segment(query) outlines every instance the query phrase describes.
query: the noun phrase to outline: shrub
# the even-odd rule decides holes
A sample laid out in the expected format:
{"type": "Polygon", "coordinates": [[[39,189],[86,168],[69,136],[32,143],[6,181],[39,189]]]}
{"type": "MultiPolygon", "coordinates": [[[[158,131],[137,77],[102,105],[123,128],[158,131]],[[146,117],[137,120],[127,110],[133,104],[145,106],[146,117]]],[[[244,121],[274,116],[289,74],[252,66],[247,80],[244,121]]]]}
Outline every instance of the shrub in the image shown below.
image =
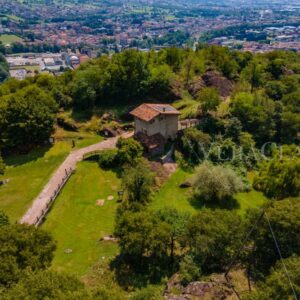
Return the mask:
{"type": "Polygon", "coordinates": [[[6,215],[4,211],[0,210],[0,227],[2,226],[9,225],[9,219],[7,215],[6,215]]]}
{"type": "Polygon", "coordinates": [[[99,156],[99,166],[105,169],[110,168],[116,167],[117,165],[117,151],[115,150],[103,150],[99,156]]]}
{"type": "Polygon", "coordinates": [[[183,284],[187,284],[193,281],[197,280],[200,275],[200,267],[196,265],[192,256],[190,255],[185,255],[181,262],[180,263],[179,273],[180,273],[181,280],[183,284]]]}
{"type": "Polygon", "coordinates": [[[241,191],[244,189],[244,185],[241,179],[231,168],[220,166],[214,166],[206,162],[205,162],[196,169],[196,173],[193,179],[193,189],[195,198],[203,199],[210,202],[213,201],[218,201],[230,198],[236,193],[241,191]]]}
{"type": "Polygon", "coordinates": [[[118,159],[121,164],[126,164],[133,165],[136,163],[137,159],[141,157],[143,153],[143,148],[141,144],[139,142],[132,138],[124,139],[125,138],[120,138],[117,143],[118,154],[118,159]]]}

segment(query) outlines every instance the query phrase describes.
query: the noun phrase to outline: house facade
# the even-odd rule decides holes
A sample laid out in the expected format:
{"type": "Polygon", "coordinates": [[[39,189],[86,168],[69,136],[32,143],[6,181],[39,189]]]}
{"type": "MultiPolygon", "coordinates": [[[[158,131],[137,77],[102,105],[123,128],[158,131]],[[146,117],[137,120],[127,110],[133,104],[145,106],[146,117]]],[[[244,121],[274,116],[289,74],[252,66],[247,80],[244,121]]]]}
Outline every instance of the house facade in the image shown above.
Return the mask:
{"type": "Polygon", "coordinates": [[[150,137],[159,134],[166,139],[173,139],[176,137],[178,130],[178,118],[181,113],[169,104],[149,104],[145,103],[138,107],[129,113],[134,116],[135,132],[136,135],[140,133],[150,137]]]}

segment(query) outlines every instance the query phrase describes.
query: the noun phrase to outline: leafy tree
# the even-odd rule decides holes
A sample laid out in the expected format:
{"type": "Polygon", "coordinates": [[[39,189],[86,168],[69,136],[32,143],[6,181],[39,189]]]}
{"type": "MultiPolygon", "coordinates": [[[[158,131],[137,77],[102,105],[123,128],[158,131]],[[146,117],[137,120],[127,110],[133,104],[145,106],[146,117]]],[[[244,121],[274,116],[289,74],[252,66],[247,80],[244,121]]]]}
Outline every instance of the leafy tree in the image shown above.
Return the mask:
{"type": "Polygon", "coordinates": [[[0,227],[0,285],[8,286],[20,279],[25,269],[28,268],[34,271],[47,268],[51,263],[56,245],[51,236],[47,232],[30,226],[17,224],[15,225],[4,226],[0,227]]]}
{"type": "Polygon", "coordinates": [[[280,81],[270,81],[268,82],[267,82],[265,87],[266,91],[266,94],[271,98],[275,100],[280,100],[286,92],[286,86],[280,81]]]}
{"type": "Polygon", "coordinates": [[[95,106],[98,93],[99,84],[101,81],[101,72],[95,66],[85,70],[77,72],[71,84],[71,93],[74,103],[74,107],[77,109],[91,109],[95,106]]]}
{"type": "Polygon", "coordinates": [[[234,253],[240,245],[244,233],[242,221],[240,217],[236,213],[225,210],[214,210],[202,209],[200,212],[193,216],[187,226],[186,237],[186,242],[189,247],[189,252],[193,257],[196,264],[202,272],[215,272],[224,270],[232,258],[234,253]]]}
{"type": "Polygon", "coordinates": [[[228,77],[229,79],[233,79],[236,75],[238,67],[238,65],[234,59],[232,53],[228,48],[222,47],[218,47],[214,45],[211,45],[203,49],[204,55],[207,61],[211,64],[217,67],[218,70],[222,72],[224,76],[228,77]]]}
{"type": "Polygon", "coordinates": [[[169,97],[170,90],[170,86],[174,78],[174,75],[171,69],[168,65],[159,65],[161,66],[156,66],[151,68],[150,71],[150,77],[148,82],[148,86],[149,94],[153,97],[157,99],[164,99],[168,97],[169,97]]]}
{"type": "Polygon", "coordinates": [[[280,154],[276,154],[272,159],[263,163],[260,168],[259,173],[254,179],[253,186],[258,190],[262,191],[268,198],[283,199],[289,197],[295,197],[299,195],[300,191],[300,160],[297,156],[297,149],[292,146],[284,152],[281,159],[280,154]],[[290,157],[286,151],[291,151],[292,155],[290,157]]]}
{"type": "Polygon", "coordinates": [[[126,50],[119,54],[112,57],[112,61],[108,68],[107,81],[106,81],[109,94],[109,98],[113,101],[131,101],[136,100],[140,97],[145,94],[150,74],[148,65],[144,55],[140,52],[135,50],[126,50]]]}
{"type": "Polygon", "coordinates": [[[182,65],[181,75],[182,75],[185,89],[186,88],[187,90],[189,86],[191,81],[194,77],[195,75],[199,75],[205,71],[204,61],[200,58],[193,52],[189,52],[182,65]]]}
{"type": "Polygon", "coordinates": [[[227,167],[219,166],[214,166],[208,163],[209,162],[204,162],[197,168],[193,180],[193,193],[195,198],[207,201],[212,203],[226,200],[230,199],[236,193],[244,189],[244,185],[242,181],[238,175],[231,169],[227,167]]]}
{"type": "Polygon", "coordinates": [[[117,152],[114,148],[113,150],[109,149],[107,150],[103,150],[99,156],[99,163],[100,167],[104,168],[104,169],[108,168],[112,168],[116,166],[117,164],[117,152]]]}
{"type": "Polygon", "coordinates": [[[240,120],[243,126],[243,130],[248,132],[252,134],[256,142],[260,145],[270,141],[274,138],[275,132],[275,123],[273,118],[275,110],[274,102],[272,100],[265,98],[259,94],[254,95],[246,93],[238,93],[233,100],[231,108],[232,115],[240,120]]]}
{"type": "Polygon", "coordinates": [[[116,220],[115,231],[115,236],[119,238],[119,246],[122,254],[132,261],[138,261],[141,265],[141,259],[145,256],[155,258],[164,257],[168,254],[166,252],[167,250],[166,245],[169,238],[169,226],[165,223],[163,223],[149,211],[143,211],[136,212],[126,211],[116,220]]]}
{"type": "Polygon", "coordinates": [[[264,68],[258,61],[254,60],[249,63],[249,65],[243,70],[242,75],[242,77],[246,79],[250,84],[251,88],[251,94],[256,88],[260,87],[263,81],[264,77],[264,68]]]}
{"type": "Polygon", "coordinates": [[[8,78],[9,76],[9,66],[4,55],[0,53],[0,82],[2,82],[8,78]]]}
{"type": "Polygon", "coordinates": [[[197,164],[201,161],[199,160],[204,160],[209,149],[210,143],[211,143],[211,139],[209,135],[203,132],[192,127],[184,130],[183,135],[179,141],[179,145],[184,156],[187,161],[192,164],[197,164]]]}
{"type": "Polygon", "coordinates": [[[180,68],[183,58],[182,51],[178,48],[172,47],[166,49],[162,52],[164,56],[165,60],[165,61],[174,71],[178,71],[180,68]]]}
{"type": "Polygon", "coordinates": [[[300,113],[300,89],[297,90],[291,93],[287,94],[283,96],[282,101],[285,106],[285,108],[288,112],[289,111],[296,113],[300,113]]]}
{"type": "Polygon", "coordinates": [[[179,270],[180,277],[183,284],[187,284],[198,279],[201,273],[201,271],[199,267],[195,262],[193,257],[190,255],[188,254],[184,256],[180,263],[179,270]]]}
{"type": "Polygon", "coordinates": [[[171,262],[174,262],[174,256],[178,245],[179,245],[182,238],[184,234],[186,225],[189,220],[190,216],[188,213],[182,213],[173,208],[169,208],[167,207],[165,208],[160,210],[156,212],[157,217],[163,222],[164,222],[169,225],[170,229],[169,234],[170,238],[168,243],[168,247],[170,250],[170,254],[171,262]]]}
{"type": "Polygon", "coordinates": [[[218,92],[215,88],[203,88],[199,93],[197,97],[197,100],[201,103],[200,106],[202,111],[206,114],[209,112],[212,112],[217,110],[217,108],[221,102],[221,99],[218,92]]]}
{"type": "Polygon", "coordinates": [[[280,77],[283,73],[284,62],[281,58],[277,58],[275,59],[270,61],[267,66],[266,69],[267,71],[271,73],[274,79],[279,79],[280,77]]]}
{"type": "Polygon", "coordinates": [[[8,217],[3,210],[0,210],[0,227],[7,225],[9,225],[9,219],[8,217]]]}
{"type": "Polygon", "coordinates": [[[38,300],[46,299],[57,300],[73,300],[77,299],[88,300],[93,300],[92,296],[84,289],[84,284],[74,277],[70,275],[66,275],[61,273],[57,273],[52,271],[34,272],[25,272],[24,274],[18,283],[9,289],[6,289],[2,295],[1,299],[6,300],[21,300],[25,299],[38,300]]]}
{"type": "Polygon", "coordinates": [[[3,64],[0,64],[0,82],[3,82],[7,77],[8,79],[9,74],[7,70],[1,65],[3,64]]]}
{"type": "Polygon", "coordinates": [[[127,201],[129,202],[129,205],[137,204],[141,204],[143,205],[149,202],[151,198],[152,187],[154,182],[154,176],[147,163],[143,160],[139,160],[135,167],[127,168],[125,170],[122,179],[122,186],[124,190],[127,197],[127,201]]]}
{"type": "Polygon", "coordinates": [[[141,144],[136,140],[133,138],[123,139],[125,138],[119,138],[116,146],[118,151],[117,152],[117,156],[118,160],[121,164],[125,164],[134,165],[141,157],[143,153],[143,148],[141,144]]]}
{"type": "Polygon", "coordinates": [[[230,138],[236,143],[239,143],[242,130],[242,124],[240,120],[238,118],[234,117],[232,118],[230,118],[225,125],[225,137],[230,138]]]}
{"type": "Polygon", "coordinates": [[[288,144],[293,143],[299,143],[300,139],[300,115],[299,113],[295,113],[288,111],[284,111],[282,114],[281,132],[280,133],[281,137],[281,141],[288,144]]]}
{"type": "Polygon", "coordinates": [[[7,147],[12,147],[28,145],[33,145],[41,143],[48,139],[53,131],[53,127],[55,118],[56,104],[54,100],[49,95],[39,88],[34,85],[23,88],[16,92],[3,97],[0,102],[0,145],[7,147]]]}
{"type": "MultiPolygon", "coordinates": [[[[300,239],[299,235],[300,225],[299,215],[300,211],[300,204],[299,199],[288,199],[280,201],[275,201],[269,204],[270,206],[267,208],[265,217],[260,221],[259,226],[257,226],[251,237],[252,242],[254,246],[253,248],[252,255],[255,258],[252,262],[253,270],[252,272],[257,275],[267,274],[272,266],[274,266],[279,257],[269,225],[269,221],[280,249],[283,258],[287,258],[292,255],[300,255],[300,239]]],[[[253,212],[249,211],[247,216],[249,227],[257,220],[259,212],[253,212]]]]}
{"type": "Polygon", "coordinates": [[[266,277],[265,281],[260,283],[255,291],[249,294],[245,299],[258,300],[267,300],[272,299],[276,300],[287,299],[294,299],[295,296],[291,287],[290,280],[294,290],[298,299],[300,296],[300,272],[299,274],[300,266],[300,256],[291,257],[283,260],[284,263],[288,271],[289,280],[286,273],[282,266],[282,262],[278,261],[275,266],[272,270],[270,275],[266,277]]]}

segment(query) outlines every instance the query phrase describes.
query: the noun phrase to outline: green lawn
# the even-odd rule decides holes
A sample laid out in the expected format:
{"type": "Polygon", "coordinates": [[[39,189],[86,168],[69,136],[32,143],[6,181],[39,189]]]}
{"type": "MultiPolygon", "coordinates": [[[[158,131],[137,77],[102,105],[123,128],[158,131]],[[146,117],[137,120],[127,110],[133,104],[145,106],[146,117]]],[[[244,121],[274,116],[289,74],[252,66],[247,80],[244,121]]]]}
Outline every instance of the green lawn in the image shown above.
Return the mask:
{"type": "MultiPolygon", "coordinates": [[[[162,187],[159,192],[155,194],[154,199],[151,205],[152,209],[158,209],[167,206],[175,207],[177,209],[181,211],[187,211],[194,214],[197,210],[201,209],[201,205],[198,206],[194,201],[194,205],[190,200],[191,190],[190,188],[181,188],[178,186],[188,178],[192,176],[192,174],[186,172],[179,168],[169,179],[162,187]]],[[[247,209],[261,206],[266,200],[263,194],[252,189],[249,193],[238,193],[235,197],[238,203],[237,212],[242,215],[247,209]]]]}
{"type": "Polygon", "coordinates": [[[58,245],[52,265],[53,269],[60,271],[62,270],[80,276],[84,275],[92,265],[100,259],[114,256],[117,252],[117,247],[116,243],[99,241],[100,238],[113,232],[114,222],[114,216],[117,206],[117,192],[119,188],[120,180],[113,171],[105,171],[99,168],[97,162],[83,161],[77,165],[76,173],[72,176],[60,195],[56,200],[42,228],[49,230],[57,241],[58,245]],[[105,202],[103,206],[96,205],[97,199],[105,199],[105,202]],[[72,249],[72,253],[67,254],[63,251],[68,248],[72,249]],[[114,195],[114,200],[110,201],[106,198],[110,195],[114,195]]]}
{"type": "Polygon", "coordinates": [[[0,209],[3,209],[10,217],[11,221],[17,221],[26,211],[29,208],[32,201],[39,193],[47,182],[51,175],[57,168],[67,155],[71,148],[71,143],[59,142],[50,148],[42,147],[33,151],[26,155],[13,155],[8,157],[5,161],[8,166],[4,175],[0,177],[0,179],[6,178],[10,180],[9,183],[0,187],[0,209]]]}
{"type": "Polygon", "coordinates": [[[99,136],[86,133],[82,133],[64,132],[64,136],[61,135],[61,140],[57,142],[51,147],[40,147],[25,155],[11,155],[4,159],[7,166],[5,173],[0,179],[10,179],[9,183],[2,186],[0,186],[0,209],[5,211],[13,222],[21,218],[21,217],[31,205],[33,199],[37,196],[54,172],[63,161],[72,149],[72,139],[76,140],[76,148],[81,148],[98,142],[103,139],[99,136]]]}
{"type": "Polygon", "coordinates": [[[0,43],[1,41],[4,45],[9,44],[16,42],[21,42],[23,39],[15,35],[11,34],[1,34],[0,37],[0,43]]]}
{"type": "Polygon", "coordinates": [[[161,188],[154,196],[153,202],[151,204],[151,208],[155,209],[159,209],[166,206],[174,207],[180,211],[188,211],[192,213],[198,211],[191,205],[189,201],[190,189],[180,188],[179,185],[192,175],[186,172],[179,168],[175,173],[171,175],[171,176],[161,188]]]}

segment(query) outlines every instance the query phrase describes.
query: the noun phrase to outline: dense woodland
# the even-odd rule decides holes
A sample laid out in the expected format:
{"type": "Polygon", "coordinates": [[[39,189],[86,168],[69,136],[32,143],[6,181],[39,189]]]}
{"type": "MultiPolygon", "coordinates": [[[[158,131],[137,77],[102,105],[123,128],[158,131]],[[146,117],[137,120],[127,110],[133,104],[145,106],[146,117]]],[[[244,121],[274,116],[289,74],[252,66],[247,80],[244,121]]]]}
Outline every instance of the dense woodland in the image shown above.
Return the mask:
{"type": "MultiPolygon", "coordinates": [[[[5,212],[0,213],[0,294],[2,299],[42,299],[46,289],[48,299],[161,299],[151,284],[162,284],[175,273],[179,274],[182,285],[197,280],[205,280],[213,273],[224,273],[232,263],[245,271],[257,288],[246,295],[244,299],[290,299],[300,296],[300,235],[300,156],[299,148],[300,130],[300,54],[292,52],[276,52],[255,55],[214,46],[200,45],[197,50],[171,48],[147,53],[130,50],[109,57],[105,55],[80,66],[76,71],[69,71],[58,77],[40,75],[21,81],[8,79],[0,87],[0,149],[5,157],[11,152],[27,151],[48,140],[54,130],[58,115],[65,111],[93,114],[102,113],[110,107],[125,107],[125,111],[142,102],[177,102],[185,117],[201,119],[197,127],[185,129],[175,142],[175,157],[180,167],[191,170],[193,176],[188,184],[192,187],[193,201],[201,208],[194,216],[171,207],[155,211],[148,207],[157,184],[148,162],[143,156],[143,147],[135,139],[119,140],[116,150],[105,151],[99,158],[101,168],[118,168],[126,195],[116,214],[114,235],[118,238],[119,255],[111,262],[104,279],[96,273],[93,288],[87,288],[76,278],[49,270],[56,245],[50,233],[23,225],[10,224],[5,212]],[[260,209],[251,209],[242,216],[231,209],[236,205],[233,195],[238,192],[250,190],[252,186],[265,194],[269,201],[260,209]],[[282,261],[279,257],[272,231],[276,232],[276,241],[280,246],[282,261]],[[246,177],[249,172],[255,173],[253,182],[246,177]],[[288,271],[289,279],[286,274],[283,263],[288,271]]],[[[5,165],[0,158],[0,173],[5,173],[5,165]]],[[[128,122],[128,113],[123,113],[119,118],[128,122]]]]}

